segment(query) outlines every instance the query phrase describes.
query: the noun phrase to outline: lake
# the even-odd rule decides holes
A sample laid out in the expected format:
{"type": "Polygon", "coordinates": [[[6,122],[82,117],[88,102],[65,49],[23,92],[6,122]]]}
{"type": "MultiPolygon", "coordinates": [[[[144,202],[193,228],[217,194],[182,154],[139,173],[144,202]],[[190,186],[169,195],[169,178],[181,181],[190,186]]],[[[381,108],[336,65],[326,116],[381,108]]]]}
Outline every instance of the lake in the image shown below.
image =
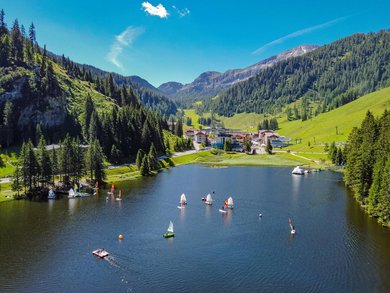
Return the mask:
{"type": "Polygon", "coordinates": [[[11,201],[0,204],[0,292],[227,292],[390,292],[390,231],[380,226],[362,211],[345,188],[340,174],[325,171],[301,176],[291,174],[291,168],[275,167],[244,167],[212,168],[199,165],[187,165],[163,171],[157,176],[119,184],[117,188],[122,190],[123,201],[106,200],[107,189],[89,198],[67,199],[45,202],[11,201]],[[223,215],[218,210],[230,195],[234,200],[234,209],[223,215]],[[91,255],[92,250],[103,247],[112,255],[103,260],[91,255]],[[170,221],[174,224],[175,237],[167,240],[162,237],[170,221]],[[201,197],[214,191],[214,205],[206,207],[201,197]],[[189,202],[185,209],[177,209],[180,197],[184,191],[189,202]],[[289,217],[293,220],[297,232],[292,238],[288,222],[289,217]],[[120,233],[124,236],[122,242],[117,238],[120,233]]]}

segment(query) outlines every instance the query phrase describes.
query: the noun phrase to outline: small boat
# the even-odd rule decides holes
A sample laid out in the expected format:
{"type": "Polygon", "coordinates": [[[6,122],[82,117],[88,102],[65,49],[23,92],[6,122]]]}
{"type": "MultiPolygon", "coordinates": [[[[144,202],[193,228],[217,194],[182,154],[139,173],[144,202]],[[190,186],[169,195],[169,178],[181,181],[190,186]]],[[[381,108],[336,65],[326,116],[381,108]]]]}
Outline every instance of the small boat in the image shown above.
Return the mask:
{"type": "Polygon", "coordinates": [[[292,174],[299,175],[303,175],[305,174],[305,170],[301,168],[299,167],[301,166],[298,166],[293,169],[292,174]]]}
{"type": "Polygon", "coordinates": [[[76,198],[81,196],[76,192],[75,192],[73,188],[72,187],[69,191],[68,196],[68,198],[76,198]]]}
{"type": "Polygon", "coordinates": [[[115,188],[114,184],[112,184],[110,191],[107,192],[107,194],[112,195],[114,194],[115,188]]]}
{"type": "Polygon", "coordinates": [[[50,189],[48,193],[48,199],[56,199],[56,195],[54,191],[52,190],[54,189],[50,189]]]}
{"type": "Polygon", "coordinates": [[[181,205],[176,207],[179,209],[185,209],[185,205],[181,205]]]}
{"type": "Polygon", "coordinates": [[[180,205],[186,205],[187,204],[187,200],[185,195],[184,192],[181,196],[180,201],[180,205]]]}
{"type": "Polygon", "coordinates": [[[222,206],[219,210],[219,212],[226,214],[228,212],[225,210],[225,206],[222,206]]]}
{"type": "Polygon", "coordinates": [[[289,218],[289,223],[291,231],[291,235],[292,233],[294,235],[296,232],[295,228],[292,222],[291,218],[289,218]]]}
{"type": "Polygon", "coordinates": [[[206,197],[206,199],[205,204],[210,205],[212,205],[213,201],[212,196],[211,198],[211,194],[208,194],[206,197]]]}
{"type": "Polygon", "coordinates": [[[98,257],[103,259],[104,258],[110,255],[109,254],[104,248],[100,248],[98,249],[97,249],[93,251],[92,250],[92,254],[98,257]]]}
{"type": "Polygon", "coordinates": [[[121,195],[121,190],[119,190],[119,193],[117,198],[116,199],[117,201],[121,201],[122,200],[121,195]]]}
{"type": "Polygon", "coordinates": [[[90,193],[80,192],[76,192],[77,196],[80,197],[89,197],[91,194],[90,193]]]}
{"type": "Polygon", "coordinates": [[[171,220],[170,222],[166,233],[163,234],[163,237],[166,238],[174,237],[173,224],[171,220]]]}
{"type": "Polygon", "coordinates": [[[233,209],[234,206],[232,197],[230,197],[226,200],[225,201],[225,207],[232,209],[233,209]]]}

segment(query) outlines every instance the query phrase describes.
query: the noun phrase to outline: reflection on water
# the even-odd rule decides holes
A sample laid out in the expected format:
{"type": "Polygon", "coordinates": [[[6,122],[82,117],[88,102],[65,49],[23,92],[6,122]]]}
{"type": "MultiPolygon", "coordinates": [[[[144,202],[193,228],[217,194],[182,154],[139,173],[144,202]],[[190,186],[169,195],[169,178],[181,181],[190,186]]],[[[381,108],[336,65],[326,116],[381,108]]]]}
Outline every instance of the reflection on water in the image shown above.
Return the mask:
{"type": "Polygon", "coordinates": [[[73,198],[69,199],[66,197],[65,196],[63,200],[68,201],[68,209],[69,215],[73,215],[75,213],[77,206],[78,200],[77,198],[73,198]]]}
{"type": "Polygon", "coordinates": [[[299,175],[291,174],[292,182],[292,188],[291,193],[294,200],[295,201],[297,201],[299,198],[300,190],[300,186],[306,175],[299,175]]]}
{"type": "Polygon", "coordinates": [[[50,202],[13,201],[0,204],[0,292],[172,292],[309,292],[388,292],[390,287],[390,264],[387,259],[390,254],[390,233],[362,212],[340,182],[340,175],[328,172],[298,176],[291,176],[291,168],[253,167],[239,167],[215,169],[192,165],[175,168],[162,172],[158,176],[120,183],[124,196],[122,201],[117,201],[104,190],[89,198],[71,199],[65,198],[50,202]],[[233,195],[235,208],[222,215],[218,210],[229,195],[233,195]],[[92,256],[91,251],[104,246],[111,256],[105,261],[92,256]],[[201,201],[201,196],[215,190],[214,203],[211,207],[201,201]],[[175,237],[167,239],[161,237],[168,227],[169,221],[173,221],[175,237]],[[187,196],[188,206],[178,211],[178,195],[184,192],[187,196]],[[288,220],[290,216],[296,225],[297,235],[291,235],[288,220]],[[123,235],[123,241],[118,240],[119,234],[123,235]]]}
{"type": "Polygon", "coordinates": [[[51,213],[55,204],[55,200],[48,200],[48,209],[50,213],[51,213]]]}

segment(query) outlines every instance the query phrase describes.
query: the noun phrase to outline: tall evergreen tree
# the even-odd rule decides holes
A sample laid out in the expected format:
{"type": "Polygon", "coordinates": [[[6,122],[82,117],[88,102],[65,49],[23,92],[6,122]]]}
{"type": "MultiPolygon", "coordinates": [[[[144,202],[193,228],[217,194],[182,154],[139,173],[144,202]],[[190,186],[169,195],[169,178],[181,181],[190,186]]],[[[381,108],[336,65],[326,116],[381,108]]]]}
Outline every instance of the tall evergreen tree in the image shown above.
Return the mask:
{"type": "Polygon", "coordinates": [[[8,33],[7,25],[5,21],[5,13],[3,9],[1,9],[0,14],[0,37],[8,33]]]}
{"type": "Polygon", "coordinates": [[[150,175],[150,171],[149,160],[148,155],[145,155],[142,160],[142,163],[140,168],[140,172],[142,176],[146,176],[150,175]]]}
{"type": "Polygon", "coordinates": [[[139,149],[137,153],[136,160],[136,165],[138,170],[142,169],[141,168],[142,163],[143,159],[144,155],[145,157],[145,152],[141,149],[139,149]]]}
{"type": "Polygon", "coordinates": [[[46,142],[43,136],[41,136],[39,143],[38,149],[37,160],[39,171],[39,179],[42,188],[51,180],[51,176],[52,174],[50,158],[47,150],[46,149],[46,142]]]}

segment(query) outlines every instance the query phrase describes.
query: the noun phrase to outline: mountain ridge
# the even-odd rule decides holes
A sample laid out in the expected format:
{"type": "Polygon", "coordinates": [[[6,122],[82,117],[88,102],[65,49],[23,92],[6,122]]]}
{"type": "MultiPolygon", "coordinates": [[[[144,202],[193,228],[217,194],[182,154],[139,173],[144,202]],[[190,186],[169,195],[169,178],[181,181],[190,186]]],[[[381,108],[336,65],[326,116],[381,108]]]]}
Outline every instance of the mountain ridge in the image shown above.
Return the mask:
{"type": "Polygon", "coordinates": [[[207,71],[202,73],[190,83],[184,85],[176,82],[169,82],[161,84],[158,88],[159,90],[174,100],[178,100],[191,97],[204,98],[213,96],[237,83],[244,81],[254,76],[263,70],[277,63],[294,57],[301,56],[318,48],[320,46],[314,45],[300,45],[260,61],[247,67],[240,69],[231,69],[223,72],[211,71],[207,71]]]}

